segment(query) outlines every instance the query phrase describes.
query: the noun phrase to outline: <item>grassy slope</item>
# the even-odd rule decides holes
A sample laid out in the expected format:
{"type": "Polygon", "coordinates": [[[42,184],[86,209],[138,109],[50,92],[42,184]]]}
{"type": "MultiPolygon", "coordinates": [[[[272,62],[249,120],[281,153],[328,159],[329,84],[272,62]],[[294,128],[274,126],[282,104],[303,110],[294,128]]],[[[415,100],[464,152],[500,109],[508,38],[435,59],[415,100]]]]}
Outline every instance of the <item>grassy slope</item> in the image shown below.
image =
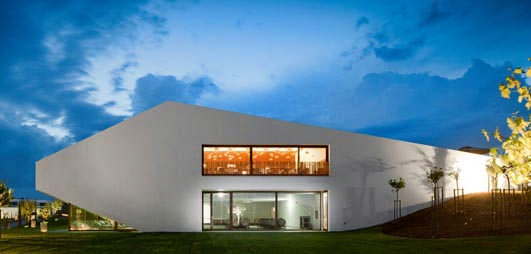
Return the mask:
{"type": "Polygon", "coordinates": [[[373,228],[349,232],[313,233],[296,233],[290,232],[268,233],[148,233],[122,232],[65,232],[64,226],[59,226],[50,225],[50,233],[44,234],[36,230],[20,228],[8,230],[0,240],[0,253],[151,253],[303,253],[450,253],[454,254],[465,253],[530,253],[531,247],[531,234],[491,237],[447,239],[406,239],[382,234],[380,228],[373,228]]]}

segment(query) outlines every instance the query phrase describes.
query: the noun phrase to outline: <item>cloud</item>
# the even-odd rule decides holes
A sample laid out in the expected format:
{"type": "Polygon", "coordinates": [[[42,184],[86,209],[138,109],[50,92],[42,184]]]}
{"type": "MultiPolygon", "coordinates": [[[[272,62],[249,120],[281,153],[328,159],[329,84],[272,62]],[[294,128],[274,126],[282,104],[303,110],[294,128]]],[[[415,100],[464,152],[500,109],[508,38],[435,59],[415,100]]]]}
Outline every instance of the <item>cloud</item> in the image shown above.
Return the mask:
{"type": "Polygon", "coordinates": [[[438,2],[434,1],[431,6],[430,9],[422,19],[420,23],[420,26],[426,26],[434,24],[443,20],[450,16],[450,12],[441,11],[438,2]]]}
{"type": "Polygon", "coordinates": [[[364,25],[370,24],[369,23],[369,19],[367,17],[363,16],[359,18],[356,23],[356,28],[358,29],[364,25]]]}
{"type": "MultiPolygon", "coordinates": [[[[41,2],[30,5],[10,2],[0,9],[0,28],[7,39],[1,42],[0,52],[3,66],[0,70],[0,137],[2,143],[0,150],[0,176],[13,186],[17,197],[44,197],[35,191],[34,174],[34,162],[62,148],[123,120],[125,116],[117,116],[106,113],[105,105],[99,106],[86,101],[89,95],[95,92],[98,84],[87,84],[81,81],[90,65],[90,58],[102,53],[109,44],[116,42],[118,38],[134,38],[133,29],[141,23],[160,28],[163,22],[144,8],[146,1],[130,1],[119,3],[110,3],[95,1],[78,1],[74,2],[62,2],[59,7],[55,2],[41,2]]],[[[123,66],[116,73],[114,81],[119,88],[119,75],[129,67],[123,66]]]]}
{"type": "Polygon", "coordinates": [[[392,47],[387,46],[375,47],[374,52],[375,56],[387,62],[396,61],[400,61],[408,59],[414,56],[418,49],[424,45],[424,40],[420,39],[417,39],[405,45],[399,45],[392,47]]]}
{"type": "MultiPolygon", "coordinates": [[[[64,146],[64,143],[59,142],[47,134],[43,130],[29,126],[25,126],[13,125],[6,121],[0,121],[0,140],[2,140],[2,144],[0,147],[0,161],[2,161],[0,168],[0,180],[6,180],[8,185],[15,190],[14,197],[26,197],[41,198],[46,197],[42,194],[37,194],[35,190],[34,179],[35,178],[34,171],[35,161],[43,157],[51,151],[54,151],[64,146]]],[[[13,120],[13,117],[8,117],[4,120],[13,120]]]]}
{"type": "Polygon", "coordinates": [[[203,96],[210,94],[216,94],[219,90],[217,85],[212,82],[209,78],[203,77],[188,81],[176,79],[174,76],[164,76],[151,74],[147,74],[136,81],[136,87],[132,98],[133,104],[133,110],[135,114],[142,112],[165,101],[176,101],[190,104],[195,102],[203,96]]]}
{"type": "Polygon", "coordinates": [[[213,103],[211,106],[239,112],[331,128],[414,142],[443,147],[456,148],[467,145],[478,146],[490,146],[484,140],[480,132],[481,128],[492,129],[505,126],[504,119],[519,107],[515,101],[503,100],[499,95],[497,84],[506,77],[508,66],[492,66],[480,60],[474,60],[468,69],[461,77],[453,79],[422,73],[403,74],[392,72],[379,72],[365,75],[359,84],[354,84],[350,81],[340,82],[327,76],[312,75],[293,80],[266,93],[245,96],[253,100],[243,99],[213,103]]]}

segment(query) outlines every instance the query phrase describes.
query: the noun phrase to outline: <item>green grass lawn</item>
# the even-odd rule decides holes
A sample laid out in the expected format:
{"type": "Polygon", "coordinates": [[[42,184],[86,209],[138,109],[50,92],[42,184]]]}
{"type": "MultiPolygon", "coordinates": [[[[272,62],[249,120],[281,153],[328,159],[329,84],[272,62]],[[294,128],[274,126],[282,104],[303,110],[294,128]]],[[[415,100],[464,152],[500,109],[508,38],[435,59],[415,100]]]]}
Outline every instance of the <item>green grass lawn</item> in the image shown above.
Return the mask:
{"type": "Polygon", "coordinates": [[[313,232],[304,233],[286,232],[277,232],[179,233],[149,233],[127,232],[67,232],[63,224],[57,225],[50,224],[50,233],[40,233],[37,229],[17,228],[4,231],[0,240],[0,253],[135,253],[287,253],[292,254],[301,253],[433,253],[455,254],[464,253],[531,253],[531,234],[452,239],[408,239],[389,236],[381,233],[379,227],[349,232],[331,232],[327,233],[313,232]]]}

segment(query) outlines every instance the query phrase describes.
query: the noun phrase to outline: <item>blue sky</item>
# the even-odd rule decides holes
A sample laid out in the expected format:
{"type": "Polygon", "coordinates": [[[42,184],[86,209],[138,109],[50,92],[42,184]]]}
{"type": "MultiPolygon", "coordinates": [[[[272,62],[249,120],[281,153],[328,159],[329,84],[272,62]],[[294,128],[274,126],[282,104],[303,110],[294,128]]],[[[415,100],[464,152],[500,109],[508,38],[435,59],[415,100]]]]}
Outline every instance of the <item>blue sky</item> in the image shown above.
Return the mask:
{"type": "Polygon", "coordinates": [[[170,100],[302,123],[457,149],[463,145],[487,146],[480,133],[481,128],[491,129],[504,124],[504,117],[516,109],[516,103],[499,98],[497,88],[511,66],[525,65],[530,52],[531,36],[527,29],[531,24],[527,11],[531,4],[524,0],[508,4],[500,1],[196,1],[86,1],[9,1],[0,10],[1,29],[0,52],[0,179],[5,179],[15,190],[17,197],[39,198],[44,196],[34,190],[34,165],[35,161],[162,102],[170,100]]]}

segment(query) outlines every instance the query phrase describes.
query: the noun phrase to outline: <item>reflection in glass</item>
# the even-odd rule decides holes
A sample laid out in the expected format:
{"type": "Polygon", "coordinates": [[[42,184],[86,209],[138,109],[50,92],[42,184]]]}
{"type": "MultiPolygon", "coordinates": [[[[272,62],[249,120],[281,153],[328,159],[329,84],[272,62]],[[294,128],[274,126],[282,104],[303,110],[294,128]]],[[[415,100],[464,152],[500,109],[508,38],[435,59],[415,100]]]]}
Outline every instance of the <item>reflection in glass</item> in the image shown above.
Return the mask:
{"type": "Polygon", "coordinates": [[[253,174],[262,174],[266,175],[277,174],[297,174],[298,147],[252,147],[253,174]]]}
{"type": "Polygon", "coordinates": [[[250,174],[250,147],[203,147],[203,166],[204,174],[227,174],[229,175],[234,174],[241,175],[250,174]]]}
{"type": "Polygon", "coordinates": [[[81,230],[79,231],[88,230],[115,230],[115,221],[99,215],[92,213],[71,204],[70,223],[70,230],[81,230]]]}
{"type": "Polygon", "coordinates": [[[321,230],[320,203],[320,193],[315,193],[311,192],[307,193],[286,193],[278,192],[278,214],[279,218],[283,218],[285,221],[285,230],[321,230]]]}
{"type": "Polygon", "coordinates": [[[322,224],[322,229],[325,231],[329,230],[328,229],[328,192],[323,192],[322,195],[322,219],[323,217],[322,224]]]}
{"type": "Polygon", "coordinates": [[[241,193],[235,192],[233,195],[233,229],[252,230],[274,229],[276,227],[275,222],[275,192],[267,193],[268,192],[250,193],[243,192],[241,193]]]}
{"type": "Polygon", "coordinates": [[[210,230],[211,224],[211,205],[210,207],[211,201],[211,193],[203,193],[203,229],[206,230],[210,230]]]}
{"type": "Polygon", "coordinates": [[[216,230],[225,229],[230,229],[230,212],[229,214],[230,206],[230,193],[221,192],[217,192],[212,195],[212,207],[211,209],[212,213],[211,215],[212,229],[216,230]]]}

